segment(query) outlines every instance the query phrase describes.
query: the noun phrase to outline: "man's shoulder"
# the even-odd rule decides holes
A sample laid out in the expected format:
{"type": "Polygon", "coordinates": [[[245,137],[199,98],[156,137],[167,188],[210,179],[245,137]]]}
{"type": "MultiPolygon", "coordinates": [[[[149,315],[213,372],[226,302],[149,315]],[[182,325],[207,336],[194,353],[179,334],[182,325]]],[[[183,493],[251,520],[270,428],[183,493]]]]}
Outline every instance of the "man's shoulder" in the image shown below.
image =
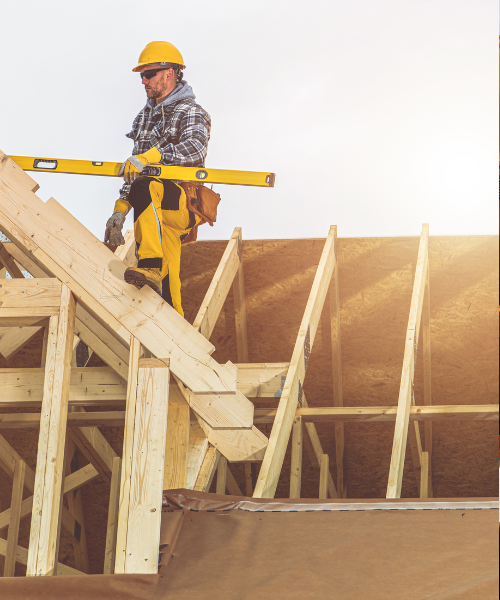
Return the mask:
{"type": "Polygon", "coordinates": [[[185,98],[187,99],[182,99],[171,106],[175,112],[180,112],[184,113],[191,112],[197,112],[209,116],[208,112],[192,98],[185,98]]]}

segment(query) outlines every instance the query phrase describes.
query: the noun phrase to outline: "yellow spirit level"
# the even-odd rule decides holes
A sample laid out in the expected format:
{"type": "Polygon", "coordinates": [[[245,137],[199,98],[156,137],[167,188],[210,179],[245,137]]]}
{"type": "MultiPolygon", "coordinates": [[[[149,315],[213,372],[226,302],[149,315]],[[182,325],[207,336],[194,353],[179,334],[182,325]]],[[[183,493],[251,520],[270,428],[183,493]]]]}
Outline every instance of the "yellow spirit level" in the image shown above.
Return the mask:
{"type": "MultiPolygon", "coordinates": [[[[265,187],[274,187],[275,173],[216,169],[196,167],[167,166],[163,165],[149,165],[141,172],[141,176],[146,176],[183,181],[204,182],[208,183],[265,187]]],[[[11,156],[9,157],[25,171],[34,171],[73,174],[107,176],[117,177],[122,163],[46,158],[40,158],[20,156],[11,156]]]]}

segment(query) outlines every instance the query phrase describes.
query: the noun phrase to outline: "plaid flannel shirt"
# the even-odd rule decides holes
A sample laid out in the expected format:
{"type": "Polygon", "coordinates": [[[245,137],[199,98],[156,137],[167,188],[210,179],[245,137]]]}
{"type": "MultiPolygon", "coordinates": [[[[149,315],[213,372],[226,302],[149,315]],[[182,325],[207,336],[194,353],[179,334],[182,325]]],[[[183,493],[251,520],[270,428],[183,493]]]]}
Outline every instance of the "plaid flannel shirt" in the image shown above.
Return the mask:
{"type": "MultiPolygon", "coordinates": [[[[141,154],[155,146],[161,154],[161,164],[181,166],[204,166],[211,127],[211,119],[209,114],[191,98],[187,98],[166,106],[162,103],[154,108],[150,100],[134,120],[131,131],[126,136],[134,140],[133,155],[141,154]]],[[[120,199],[126,201],[130,190],[130,184],[125,183],[120,191],[120,199]]]]}

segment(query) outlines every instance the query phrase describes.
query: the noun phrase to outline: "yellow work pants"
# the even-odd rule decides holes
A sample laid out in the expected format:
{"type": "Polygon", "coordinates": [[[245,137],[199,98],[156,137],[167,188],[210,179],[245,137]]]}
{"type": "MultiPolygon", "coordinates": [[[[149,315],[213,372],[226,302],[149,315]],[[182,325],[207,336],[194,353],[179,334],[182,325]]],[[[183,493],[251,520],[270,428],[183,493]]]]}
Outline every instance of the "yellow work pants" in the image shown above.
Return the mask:
{"type": "Polygon", "coordinates": [[[199,221],[199,217],[190,212],[187,207],[185,193],[182,187],[169,180],[160,180],[152,178],[141,177],[134,180],[127,200],[134,209],[134,232],[137,245],[138,263],[138,268],[161,268],[162,281],[162,296],[179,314],[184,315],[181,303],[180,261],[182,240],[199,221]]]}

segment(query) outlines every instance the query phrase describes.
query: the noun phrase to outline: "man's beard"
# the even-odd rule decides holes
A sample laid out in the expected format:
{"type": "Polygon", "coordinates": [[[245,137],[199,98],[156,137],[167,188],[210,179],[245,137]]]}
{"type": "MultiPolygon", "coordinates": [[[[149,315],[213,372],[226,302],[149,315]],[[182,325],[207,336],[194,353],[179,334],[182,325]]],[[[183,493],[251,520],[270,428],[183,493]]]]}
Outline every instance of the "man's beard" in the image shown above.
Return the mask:
{"type": "Polygon", "coordinates": [[[161,97],[162,93],[161,92],[158,88],[151,88],[150,90],[146,90],[147,95],[148,99],[156,99],[160,97],[161,97]]]}

